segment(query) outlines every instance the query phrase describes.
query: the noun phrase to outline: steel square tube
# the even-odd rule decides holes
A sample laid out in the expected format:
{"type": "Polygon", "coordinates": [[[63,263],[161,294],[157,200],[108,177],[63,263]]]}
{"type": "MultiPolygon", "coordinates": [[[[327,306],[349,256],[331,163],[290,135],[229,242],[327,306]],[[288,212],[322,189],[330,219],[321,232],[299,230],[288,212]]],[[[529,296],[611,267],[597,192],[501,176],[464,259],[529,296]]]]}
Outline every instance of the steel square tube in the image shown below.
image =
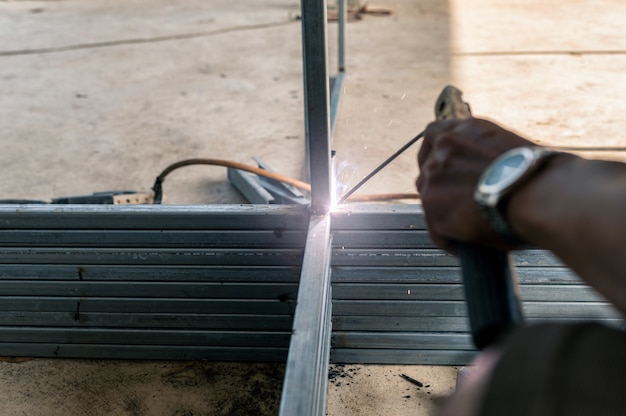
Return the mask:
{"type": "Polygon", "coordinates": [[[346,40],[345,36],[347,19],[346,0],[337,0],[338,16],[337,45],[338,49],[337,56],[337,74],[331,79],[330,106],[330,120],[331,136],[334,132],[339,108],[340,99],[342,95],[345,75],[346,63],[346,40]]]}
{"type": "Polygon", "coordinates": [[[0,339],[4,342],[35,342],[99,344],[154,345],[199,346],[252,347],[288,347],[290,336],[289,331],[241,331],[223,330],[219,331],[205,330],[190,330],[182,331],[174,329],[102,328],[43,328],[21,327],[5,327],[0,329],[0,339]]]}
{"type": "Polygon", "coordinates": [[[387,349],[422,350],[476,350],[471,339],[471,335],[467,332],[460,333],[448,332],[397,332],[382,334],[369,331],[365,332],[353,331],[346,332],[342,331],[334,331],[332,338],[333,347],[338,348],[349,346],[350,348],[387,349]]]}
{"type": "Polygon", "coordinates": [[[431,317],[427,319],[413,317],[395,316],[380,316],[336,315],[332,319],[333,331],[367,331],[375,333],[388,333],[391,327],[398,331],[427,332],[467,332],[468,328],[468,322],[467,317],[431,317]]]}
{"type": "MultiPolygon", "coordinates": [[[[435,300],[409,302],[387,301],[345,300],[334,300],[333,305],[333,312],[336,316],[343,315],[376,316],[382,316],[387,315],[413,317],[442,317],[467,316],[467,309],[464,301],[433,301],[435,300]]],[[[582,319],[617,319],[621,317],[620,313],[605,302],[540,302],[530,301],[522,303],[524,314],[528,317],[542,317],[547,319],[556,318],[578,317],[582,319]]]]}
{"type": "Polygon", "coordinates": [[[337,0],[338,14],[338,32],[337,36],[338,44],[338,72],[341,73],[345,71],[346,67],[346,33],[347,13],[346,0],[337,0]]]}
{"type": "Polygon", "coordinates": [[[227,176],[229,180],[238,191],[243,194],[247,201],[253,204],[270,204],[274,202],[274,198],[259,182],[255,175],[251,173],[229,167],[227,170],[227,176]]]}
{"type": "MultiPolygon", "coordinates": [[[[1,323],[5,326],[31,326],[44,329],[56,327],[93,328],[93,332],[83,333],[80,345],[97,356],[106,356],[106,349],[93,347],[100,336],[96,328],[142,328],[155,331],[144,336],[146,355],[162,358],[172,357],[173,352],[157,344],[168,339],[164,329],[207,332],[207,340],[220,344],[220,333],[231,331],[290,331],[295,307],[293,298],[301,266],[301,260],[280,267],[280,256],[272,261],[273,253],[303,249],[307,216],[297,212],[301,220],[292,222],[293,229],[280,230],[279,235],[292,234],[296,249],[275,240],[273,227],[281,220],[263,209],[245,215],[245,222],[253,223],[256,214],[264,225],[253,230],[241,230],[244,253],[261,253],[262,264],[245,266],[238,261],[202,263],[190,255],[190,262],[180,259],[173,264],[160,260],[142,263],[112,264],[103,259],[101,264],[80,264],[71,253],[108,253],[112,256],[142,253],[160,254],[210,252],[200,249],[199,240],[190,239],[191,248],[185,247],[183,235],[218,234],[209,244],[216,253],[236,253],[236,242],[229,238],[232,229],[213,230],[203,225],[219,223],[208,211],[200,222],[193,212],[196,228],[175,208],[172,217],[188,228],[176,230],[165,224],[163,232],[154,226],[151,212],[167,212],[172,207],[164,206],[132,216],[132,223],[121,223],[118,214],[99,212],[99,230],[88,229],[86,221],[73,230],[54,229],[55,207],[46,207],[49,218],[44,219],[42,207],[32,207],[41,224],[51,228],[6,228],[2,251],[23,253],[23,257],[54,254],[59,264],[9,263],[0,265],[0,277],[4,290],[0,308],[5,309],[1,323]],[[37,238],[46,239],[47,233],[74,247],[56,247],[48,242],[37,244],[37,238]],[[129,247],[124,247],[122,235],[129,235],[129,247]],[[174,237],[155,238],[159,232],[174,237]],[[196,298],[184,297],[187,292],[196,293],[196,298]],[[93,249],[84,251],[79,241],[93,249]],[[37,287],[37,292],[29,295],[30,287],[37,287]],[[284,297],[283,288],[291,291],[284,297]],[[231,248],[220,249],[220,243],[231,248]]],[[[370,210],[358,209],[334,212],[330,221],[333,251],[340,260],[332,264],[335,334],[340,336],[341,345],[333,344],[333,359],[367,362],[456,363],[463,357],[451,344],[449,355],[426,345],[411,345],[423,333],[467,333],[466,316],[456,260],[426,244],[424,230],[417,229],[422,212],[416,207],[397,206],[375,207],[370,210]],[[401,335],[415,332],[415,338],[401,335]],[[363,242],[363,236],[375,241],[363,242]]],[[[610,325],[623,326],[623,321],[569,270],[544,251],[536,250],[517,254],[516,259],[529,320],[547,320],[596,319],[610,325]]],[[[42,334],[37,347],[25,342],[23,351],[38,351],[37,356],[50,356],[55,350],[42,334]]],[[[131,358],[135,351],[111,343],[111,356],[131,358]]],[[[12,207],[7,217],[31,216],[31,207],[12,207]]],[[[324,400],[321,377],[314,375],[317,388],[312,391],[318,404],[324,400]]],[[[61,356],[71,351],[82,357],[83,353],[59,341],[61,356]]],[[[214,344],[209,359],[218,359],[227,353],[214,344]]],[[[328,335],[322,335],[320,356],[328,355],[328,335]]],[[[183,358],[195,353],[196,347],[185,342],[183,358]]],[[[253,349],[239,349],[232,359],[241,359],[245,350],[257,359],[253,349]]],[[[81,215],[92,211],[92,207],[71,208],[81,215]]],[[[224,214],[220,207],[216,207],[218,220],[224,214]]],[[[55,340],[62,340],[63,332],[57,332],[55,340]]],[[[320,365],[319,374],[325,374],[326,369],[320,365]]]]}
{"type": "Polygon", "coordinates": [[[44,229],[71,230],[82,229],[95,230],[99,229],[154,230],[276,230],[306,230],[308,222],[309,212],[308,207],[299,205],[248,205],[244,204],[202,205],[4,205],[0,204],[0,229],[44,229]]]}
{"type": "MultiPolygon", "coordinates": [[[[394,328],[395,331],[402,332],[468,332],[468,319],[466,316],[448,317],[429,317],[425,319],[422,317],[390,316],[370,316],[348,315],[335,315],[332,320],[333,330],[342,332],[353,331],[376,333],[383,335],[390,332],[390,328],[394,328]]],[[[624,319],[614,318],[606,318],[601,320],[605,325],[623,327],[624,323],[624,319]]],[[[558,322],[580,322],[581,318],[563,317],[552,317],[549,321],[558,322]]],[[[545,322],[545,317],[535,318],[527,318],[528,323],[545,322]]]]}
{"type": "Polygon", "coordinates": [[[326,383],[330,346],[330,308],[331,304],[330,283],[330,249],[331,243],[330,216],[312,216],[306,244],[293,327],[279,414],[283,416],[300,415],[304,416],[322,415],[325,410],[327,387],[326,383]]]}
{"type": "Polygon", "coordinates": [[[335,76],[331,79],[330,90],[330,126],[331,136],[335,130],[336,121],[339,108],[340,99],[342,94],[345,75],[342,71],[335,76]]]}
{"type": "Polygon", "coordinates": [[[183,348],[179,346],[157,345],[93,344],[26,343],[0,343],[0,348],[7,356],[30,356],[60,358],[90,358],[156,360],[203,360],[209,357],[216,361],[250,361],[251,357],[260,362],[266,361],[273,362],[285,361],[287,354],[287,347],[236,347],[190,346],[183,348]]]}
{"type": "Polygon", "coordinates": [[[232,299],[281,299],[286,302],[290,299],[295,299],[297,292],[297,283],[274,283],[266,282],[244,283],[222,282],[146,282],[124,281],[87,281],[83,280],[65,281],[42,281],[2,280],[2,296],[53,296],[104,297],[111,296],[163,298],[188,298],[192,296],[195,298],[232,299]]]}
{"type": "Polygon", "coordinates": [[[460,350],[417,350],[395,349],[361,349],[343,348],[341,349],[333,349],[331,355],[332,362],[349,364],[354,363],[356,364],[365,362],[369,363],[388,364],[393,364],[402,363],[408,365],[465,365],[471,362],[476,356],[476,351],[460,350]]]}
{"type": "MultiPolygon", "coordinates": [[[[394,300],[403,301],[426,300],[464,300],[464,293],[462,284],[402,283],[398,284],[374,283],[333,283],[333,299],[369,300],[394,300]]],[[[596,291],[585,285],[561,285],[557,286],[547,285],[524,285],[520,285],[521,297],[525,301],[551,301],[555,302],[566,301],[589,302],[599,302],[606,301],[596,291]]]]}
{"type": "Polygon", "coordinates": [[[205,329],[264,331],[291,331],[293,318],[291,314],[245,314],[169,313],[82,312],[78,315],[66,312],[12,311],[0,313],[0,326],[57,327],[130,328],[153,328],[186,330],[205,329]]]}
{"type": "Polygon", "coordinates": [[[65,312],[72,316],[85,312],[97,312],[156,313],[226,314],[252,314],[293,315],[295,304],[288,302],[282,302],[278,299],[215,299],[175,298],[142,298],[112,297],[91,297],[87,298],[51,296],[2,296],[0,300],[0,311],[30,311],[53,312],[65,312]]]}
{"type": "Polygon", "coordinates": [[[332,213],[333,230],[426,230],[426,224],[423,217],[423,212],[421,205],[415,204],[342,204],[334,209],[332,213]]]}
{"type": "Polygon", "coordinates": [[[325,214],[330,208],[332,189],[331,167],[330,163],[331,151],[331,141],[329,95],[329,80],[328,76],[326,28],[327,22],[326,0],[301,0],[303,59],[304,96],[305,106],[305,132],[309,178],[311,185],[311,209],[314,214],[321,215],[325,214]]]}
{"type": "Polygon", "coordinates": [[[22,280],[35,279],[58,280],[68,280],[143,281],[174,281],[241,282],[298,282],[300,271],[300,263],[296,266],[279,266],[275,265],[265,266],[258,265],[254,266],[199,265],[195,266],[185,265],[148,265],[140,266],[135,264],[127,265],[114,265],[46,264],[29,264],[27,268],[23,264],[14,263],[10,264],[0,264],[0,279],[18,279],[22,280]]]}
{"type": "MultiPolygon", "coordinates": [[[[413,283],[417,282],[426,283],[461,283],[458,267],[426,266],[396,267],[388,265],[361,267],[355,265],[339,266],[333,265],[333,282],[355,282],[367,283],[372,282],[399,283],[413,283]]],[[[555,285],[581,283],[581,279],[570,270],[563,267],[518,267],[517,271],[519,282],[525,284],[538,284],[555,285]]]]}
{"type": "Polygon", "coordinates": [[[100,264],[137,265],[226,265],[269,266],[274,265],[295,266],[301,263],[302,249],[230,249],[147,249],[135,248],[131,249],[121,248],[59,248],[0,248],[0,263],[57,264],[67,264],[68,260],[75,264],[85,265],[100,264]]]}
{"type": "Polygon", "coordinates": [[[327,372],[330,354],[330,318],[331,314],[330,273],[331,251],[330,217],[326,215],[330,209],[333,191],[332,186],[331,151],[332,129],[339,96],[334,96],[334,113],[330,112],[326,35],[327,15],[326,0],[301,0],[304,94],[305,102],[305,130],[308,173],[311,185],[311,217],[305,247],[292,336],[290,344],[279,412],[280,416],[320,416],[325,414],[327,389],[327,372]]]}
{"type": "Polygon", "coordinates": [[[94,236],[94,230],[30,230],[16,229],[4,230],[0,229],[0,246],[25,247],[37,246],[42,247],[84,247],[96,243],[101,247],[117,247],[130,248],[134,247],[173,248],[180,246],[188,248],[196,247],[201,248],[213,247],[218,248],[232,247],[237,248],[269,247],[284,248],[303,247],[306,234],[306,230],[278,230],[274,229],[260,230],[133,230],[103,230],[98,232],[97,240],[94,236]]]}

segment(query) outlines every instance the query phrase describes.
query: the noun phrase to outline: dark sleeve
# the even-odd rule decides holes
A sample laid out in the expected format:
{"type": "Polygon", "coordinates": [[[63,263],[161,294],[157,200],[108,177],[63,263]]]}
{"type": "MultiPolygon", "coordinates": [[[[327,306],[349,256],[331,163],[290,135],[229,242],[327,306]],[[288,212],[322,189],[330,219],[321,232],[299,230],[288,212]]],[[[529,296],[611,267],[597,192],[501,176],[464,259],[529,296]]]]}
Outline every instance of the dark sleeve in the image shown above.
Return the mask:
{"type": "Polygon", "coordinates": [[[610,329],[598,324],[589,323],[572,325],[542,324],[518,330],[507,339],[503,347],[503,355],[495,368],[483,401],[481,415],[486,416],[557,416],[626,415],[626,333],[616,329],[610,329]]]}

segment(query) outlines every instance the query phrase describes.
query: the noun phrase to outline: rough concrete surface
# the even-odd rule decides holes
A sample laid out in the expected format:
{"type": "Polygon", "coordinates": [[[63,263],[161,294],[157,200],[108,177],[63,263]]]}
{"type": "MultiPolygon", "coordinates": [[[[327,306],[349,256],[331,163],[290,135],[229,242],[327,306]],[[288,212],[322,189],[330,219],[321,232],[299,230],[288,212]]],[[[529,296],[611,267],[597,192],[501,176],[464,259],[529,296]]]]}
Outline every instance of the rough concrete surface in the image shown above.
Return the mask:
{"type": "Polygon", "coordinates": [[[93,360],[34,360],[18,363],[3,362],[0,368],[0,382],[3,388],[0,394],[1,411],[2,415],[127,415],[131,416],[148,415],[171,415],[182,416],[205,415],[241,416],[277,414],[284,371],[284,365],[278,363],[262,364],[240,363],[180,362],[140,362],[93,360]]]}
{"type": "MultiPolygon", "coordinates": [[[[193,157],[211,157],[247,162],[256,155],[280,173],[304,180],[304,151],[300,24],[296,18],[300,3],[294,0],[122,0],[0,1],[0,163],[0,197],[41,199],[119,189],[148,190],[157,174],[170,163],[193,157]]],[[[464,91],[476,115],[495,119],[544,144],[574,148],[591,147],[602,148],[581,152],[590,157],[624,158],[626,67],[626,3],[619,0],[578,0],[551,2],[540,0],[376,0],[369,5],[391,10],[391,16],[366,15],[348,25],[348,72],[334,139],[341,183],[352,185],[422,129],[432,117],[434,100],[444,84],[453,83],[464,91]]],[[[248,364],[36,359],[24,362],[0,361],[0,413],[6,415],[211,415],[276,414],[284,368],[282,364],[248,364]]],[[[350,365],[330,368],[328,415],[434,415],[436,402],[454,389],[455,367],[350,365]],[[406,374],[424,384],[419,388],[399,375],[406,374]]],[[[177,170],[164,184],[167,203],[241,203],[245,201],[227,182],[224,169],[201,166],[177,170]]],[[[364,193],[414,191],[415,148],[396,160],[362,189],[364,193]]],[[[334,27],[331,23],[329,48],[334,71],[334,27]]]]}

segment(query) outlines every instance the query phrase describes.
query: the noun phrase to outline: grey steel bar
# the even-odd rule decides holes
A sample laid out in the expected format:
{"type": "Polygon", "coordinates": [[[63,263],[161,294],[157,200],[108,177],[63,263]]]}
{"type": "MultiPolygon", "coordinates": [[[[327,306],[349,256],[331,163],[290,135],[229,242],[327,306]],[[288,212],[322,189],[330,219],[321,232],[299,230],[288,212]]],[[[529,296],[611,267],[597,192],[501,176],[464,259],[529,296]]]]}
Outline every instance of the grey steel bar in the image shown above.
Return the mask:
{"type": "Polygon", "coordinates": [[[331,119],[329,97],[329,83],[327,59],[327,6],[325,0],[302,0],[302,14],[303,69],[305,104],[305,131],[307,155],[307,165],[311,187],[311,207],[312,215],[304,255],[296,309],[279,414],[283,416],[301,415],[320,416],[325,414],[327,387],[326,377],[330,354],[330,319],[331,313],[330,276],[331,240],[330,231],[330,218],[327,214],[330,209],[332,196],[331,151],[331,119]]]}
{"type": "Polygon", "coordinates": [[[230,204],[216,205],[86,205],[0,205],[0,229],[102,229],[143,229],[150,228],[163,230],[168,229],[179,230],[236,229],[241,230],[276,229],[306,229],[309,215],[307,206],[297,205],[234,205],[230,204]]]}
{"type": "Polygon", "coordinates": [[[330,113],[331,133],[334,133],[340,99],[342,94],[345,75],[345,65],[346,41],[345,37],[347,16],[346,5],[346,0],[337,0],[338,12],[338,31],[337,35],[338,47],[338,73],[332,80],[331,85],[330,108],[330,113]]]}
{"type": "Polygon", "coordinates": [[[207,314],[249,314],[288,315],[293,313],[293,307],[288,301],[282,302],[278,299],[224,299],[138,298],[126,298],[122,294],[116,297],[101,297],[85,299],[77,297],[23,296],[3,296],[0,305],[0,311],[29,311],[38,310],[50,312],[75,312],[77,303],[80,303],[80,313],[97,312],[113,312],[123,311],[127,313],[171,313],[178,314],[187,313],[196,314],[200,312],[207,314]]]}
{"type": "MultiPolygon", "coordinates": [[[[230,247],[247,248],[263,246],[292,248],[297,245],[303,247],[306,236],[306,230],[281,230],[277,232],[271,229],[263,230],[209,230],[165,230],[151,229],[139,230],[135,229],[127,230],[100,230],[96,239],[93,230],[25,230],[0,230],[0,245],[18,247],[86,247],[96,244],[100,247],[122,247],[127,248],[148,246],[152,248],[198,247],[205,248],[211,247],[220,248],[230,247]]],[[[345,236],[350,241],[356,237],[345,236]]]]}
{"type": "MultiPolygon", "coordinates": [[[[467,332],[467,314],[462,295],[458,262],[427,241],[422,211],[417,205],[347,205],[330,214],[332,245],[326,227],[319,233],[320,216],[310,218],[307,207],[263,206],[93,206],[0,206],[0,333],[13,337],[0,342],[0,354],[72,357],[193,359],[286,360],[295,314],[302,313],[311,319],[296,327],[294,342],[305,334],[314,334],[320,348],[311,346],[303,364],[293,359],[289,372],[308,364],[307,377],[292,379],[297,398],[285,394],[285,400],[312,400],[318,410],[324,407],[330,312],[327,269],[332,246],[333,338],[330,356],[340,362],[439,364],[467,364],[475,352],[460,349],[454,340],[467,332]],[[110,333],[133,333],[126,345],[112,342],[110,333]],[[251,345],[237,335],[241,330],[251,335],[251,345]],[[433,333],[440,334],[437,348],[432,342],[433,333]],[[312,294],[318,302],[312,306],[306,296],[312,294]],[[302,259],[307,244],[304,272],[302,259]],[[182,333],[179,343],[175,331],[182,333]]],[[[622,316],[548,252],[530,249],[515,255],[524,306],[529,320],[596,320],[622,328],[622,316]]]]}
{"type": "Polygon", "coordinates": [[[331,133],[334,132],[340,99],[342,94],[343,84],[345,76],[343,72],[339,72],[333,79],[331,92],[330,105],[330,113],[331,133]]]}
{"type": "MultiPolygon", "coordinates": [[[[308,205],[310,202],[301,191],[291,185],[267,177],[259,176],[258,179],[259,183],[275,198],[274,203],[281,204],[299,204],[308,205]]],[[[259,168],[272,172],[273,170],[266,164],[256,157],[254,159],[259,168]]]]}
{"type": "Polygon", "coordinates": [[[330,208],[332,187],[330,159],[331,153],[331,138],[329,104],[329,84],[327,60],[327,44],[326,40],[327,26],[326,0],[302,0],[302,12],[303,71],[305,104],[305,134],[308,153],[308,169],[311,186],[311,207],[314,214],[321,215],[326,213],[330,208]]]}
{"type": "Polygon", "coordinates": [[[183,349],[179,346],[172,346],[156,345],[147,347],[143,345],[107,344],[85,344],[33,343],[1,343],[3,354],[10,356],[30,356],[60,358],[90,358],[154,360],[204,360],[208,357],[215,361],[249,361],[253,359],[257,362],[267,361],[271,362],[284,361],[287,354],[286,348],[280,347],[267,348],[249,347],[236,347],[190,346],[183,349]]]}
{"type": "Polygon", "coordinates": [[[242,331],[224,330],[220,331],[206,330],[191,330],[181,331],[177,329],[101,328],[64,328],[12,327],[0,328],[0,338],[5,342],[21,342],[25,343],[36,342],[62,343],[68,341],[79,344],[94,344],[157,345],[186,346],[240,347],[283,348],[288,346],[290,335],[287,331],[242,331]]]}
{"type": "MultiPolygon", "coordinates": [[[[436,300],[447,301],[464,299],[463,287],[460,282],[456,284],[410,283],[389,284],[385,283],[333,283],[333,296],[335,300],[343,299],[350,300],[368,300],[372,301],[381,300],[413,301],[420,300],[436,300]]],[[[584,285],[521,285],[521,293],[523,301],[566,302],[601,302],[605,300],[594,290],[584,285]]]]}
{"type": "Polygon", "coordinates": [[[338,6],[338,71],[341,73],[345,71],[346,38],[345,37],[347,17],[346,0],[337,0],[338,6]]]}
{"type": "MultiPolygon", "coordinates": [[[[334,300],[333,305],[333,313],[337,316],[380,316],[384,314],[397,316],[430,317],[459,316],[467,316],[465,301],[447,301],[435,300],[404,302],[400,302],[396,300],[383,300],[374,302],[365,300],[334,300]]],[[[524,313],[530,317],[556,318],[579,317],[587,319],[617,319],[621,317],[620,313],[605,302],[524,302],[524,313]]]]}
{"type": "Polygon", "coordinates": [[[333,230],[341,229],[382,230],[400,229],[407,230],[426,230],[426,225],[421,205],[413,204],[353,204],[347,203],[339,206],[334,209],[332,214],[333,220],[333,230]]]}
{"type": "Polygon", "coordinates": [[[356,363],[394,364],[398,361],[408,365],[465,365],[470,362],[477,356],[477,351],[457,350],[413,350],[391,349],[334,349],[332,355],[332,361],[336,363],[346,363],[344,364],[356,363]]]}
{"type": "Polygon", "coordinates": [[[80,269],[68,259],[67,264],[56,265],[46,264],[28,264],[28,268],[19,263],[0,264],[0,278],[48,280],[62,280],[73,281],[81,278],[87,280],[160,281],[210,281],[214,282],[227,281],[258,282],[298,282],[300,272],[300,263],[296,266],[259,266],[191,265],[173,265],[169,266],[159,265],[90,265],[86,267],[81,264],[80,269]]]}
{"type": "MultiPolygon", "coordinates": [[[[442,266],[422,265],[414,267],[397,267],[386,265],[367,267],[353,265],[346,266],[333,266],[333,282],[373,282],[400,283],[421,282],[430,284],[435,283],[461,283],[457,268],[442,266]]],[[[528,283],[558,285],[574,283],[580,283],[580,279],[571,270],[560,267],[522,267],[518,262],[518,276],[520,283],[528,283]]]]}
{"type": "MultiPolygon", "coordinates": [[[[130,328],[151,329],[149,328],[188,330],[188,329],[223,330],[291,331],[292,327],[293,317],[289,315],[225,314],[216,314],[208,317],[204,314],[146,313],[96,312],[80,313],[78,322],[71,313],[65,312],[19,311],[15,312],[5,312],[0,315],[0,325],[4,326],[51,327],[66,327],[75,328],[80,327],[103,328],[130,328]]],[[[356,326],[350,322],[350,329],[356,326]]]]}
{"type": "Polygon", "coordinates": [[[275,198],[265,189],[260,184],[256,176],[251,173],[228,167],[227,170],[227,176],[232,185],[252,204],[269,204],[273,203],[275,198]]]}
{"type": "Polygon", "coordinates": [[[474,350],[475,348],[472,343],[471,336],[468,332],[462,333],[441,333],[437,332],[429,333],[397,332],[382,335],[371,331],[361,332],[357,331],[343,332],[336,331],[333,335],[333,344],[337,347],[348,345],[352,348],[375,349],[402,349],[409,350],[418,348],[424,350],[474,350]]]}
{"type": "Polygon", "coordinates": [[[290,345],[280,407],[280,416],[320,416],[325,414],[325,409],[327,390],[327,371],[329,362],[330,340],[330,250],[331,241],[330,230],[330,218],[326,216],[312,216],[304,256],[293,329],[290,345]]]}
{"type": "Polygon", "coordinates": [[[156,251],[149,249],[93,248],[0,248],[0,263],[5,264],[17,263],[28,264],[66,264],[70,258],[74,264],[105,265],[109,264],[124,265],[191,265],[206,266],[210,265],[221,266],[297,266],[301,261],[301,248],[287,249],[186,249],[160,249],[156,251]]]}
{"type": "Polygon", "coordinates": [[[127,297],[140,298],[144,297],[161,298],[188,298],[192,292],[195,298],[214,299],[274,299],[295,300],[297,292],[297,283],[275,283],[193,282],[147,282],[125,281],[89,281],[76,278],[73,282],[62,281],[2,280],[2,296],[40,296],[117,297],[122,294],[127,297]]]}

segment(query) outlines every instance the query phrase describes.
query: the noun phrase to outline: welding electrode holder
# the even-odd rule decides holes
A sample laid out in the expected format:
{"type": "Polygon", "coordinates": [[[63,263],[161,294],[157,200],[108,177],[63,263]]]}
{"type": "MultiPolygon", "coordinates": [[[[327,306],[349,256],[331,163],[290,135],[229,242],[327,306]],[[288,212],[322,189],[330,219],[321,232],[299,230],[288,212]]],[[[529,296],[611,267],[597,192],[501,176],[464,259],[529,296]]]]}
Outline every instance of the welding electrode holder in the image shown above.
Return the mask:
{"type": "MultiPolygon", "coordinates": [[[[455,246],[461,265],[461,270],[473,341],[477,349],[482,349],[496,342],[505,332],[516,327],[523,325],[523,315],[517,289],[517,278],[509,253],[476,244],[459,242],[455,246]]],[[[464,119],[472,117],[469,105],[462,100],[462,91],[452,86],[446,86],[435,103],[435,115],[437,120],[450,119],[464,119]]]]}

